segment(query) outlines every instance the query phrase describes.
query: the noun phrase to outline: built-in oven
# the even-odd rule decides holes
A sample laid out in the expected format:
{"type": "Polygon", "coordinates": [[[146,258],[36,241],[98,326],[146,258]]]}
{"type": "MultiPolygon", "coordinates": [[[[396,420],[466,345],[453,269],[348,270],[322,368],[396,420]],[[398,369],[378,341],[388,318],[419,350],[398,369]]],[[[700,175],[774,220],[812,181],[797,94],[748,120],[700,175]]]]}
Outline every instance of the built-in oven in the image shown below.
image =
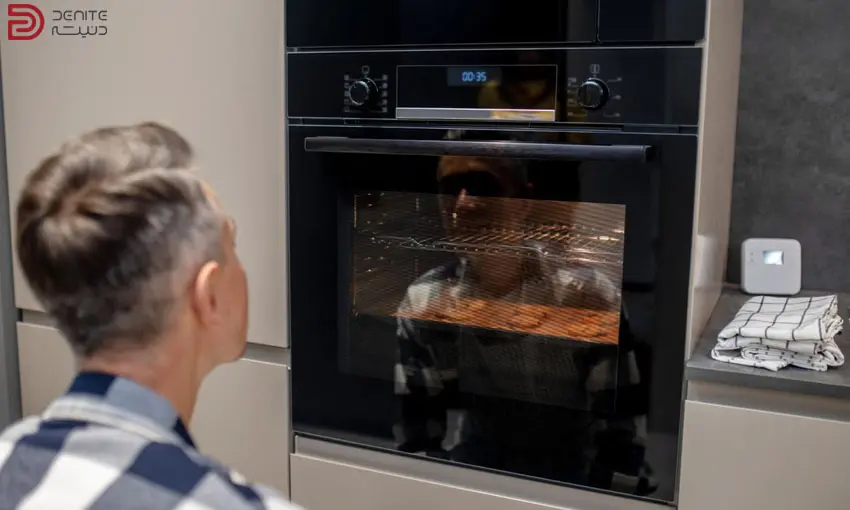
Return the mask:
{"type": "Polygon", "coordinates": [[[569,43],[671,43],[700,41],[704,35],[706,0],[434,0],[426,2],[418,0],[374,0],[359,2],[348,0],[291,0],[286,3],[287,27],[287,46],[296,48],[317,47],[369,47],[447,45],[560,44],[569,43]]]}
{"type": "Polygon", "coordinates": [[[681,404],[696,166],[701,49],[697,47],[334,52],[304,51],[288,53],[288,202],[290,255],[293,423],[296,436],[515,476],[669,502],[674,499],[681,404]]]}

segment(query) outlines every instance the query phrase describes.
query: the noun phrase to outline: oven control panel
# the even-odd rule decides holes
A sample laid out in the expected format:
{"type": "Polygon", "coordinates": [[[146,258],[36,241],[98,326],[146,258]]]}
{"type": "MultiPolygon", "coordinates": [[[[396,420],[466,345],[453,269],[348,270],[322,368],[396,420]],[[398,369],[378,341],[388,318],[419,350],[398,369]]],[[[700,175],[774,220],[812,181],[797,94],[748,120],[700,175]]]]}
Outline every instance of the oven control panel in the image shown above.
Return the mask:
{"type": "Polygon", "coordinates": [[[508,122],[528,124],[641,125],[697,126],[698,120],[702,49],[697,47],[654,47],[650,48],[591,48],[527,50],[386,51],[325,53],[308,51],[288,54],[288,116],[301,119],[392,120],[411,122],[493,123],[508,122]]]}

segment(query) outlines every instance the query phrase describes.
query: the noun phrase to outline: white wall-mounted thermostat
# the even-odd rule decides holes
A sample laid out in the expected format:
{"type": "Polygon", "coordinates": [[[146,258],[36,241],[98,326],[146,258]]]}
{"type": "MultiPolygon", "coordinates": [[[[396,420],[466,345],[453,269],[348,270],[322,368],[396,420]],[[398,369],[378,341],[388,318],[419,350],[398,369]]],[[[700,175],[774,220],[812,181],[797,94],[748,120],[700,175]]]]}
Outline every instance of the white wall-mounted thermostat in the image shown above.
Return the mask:
{"type": "Polygon", "coordinates": [[[742,270],[741,287],[744,292],[748,294],[787,296],[798,294],[801,289],[801,275],[802,267],[801,246],[798,240],[790,239],[751,238],[744,241],[742,245],[742,270]]]}

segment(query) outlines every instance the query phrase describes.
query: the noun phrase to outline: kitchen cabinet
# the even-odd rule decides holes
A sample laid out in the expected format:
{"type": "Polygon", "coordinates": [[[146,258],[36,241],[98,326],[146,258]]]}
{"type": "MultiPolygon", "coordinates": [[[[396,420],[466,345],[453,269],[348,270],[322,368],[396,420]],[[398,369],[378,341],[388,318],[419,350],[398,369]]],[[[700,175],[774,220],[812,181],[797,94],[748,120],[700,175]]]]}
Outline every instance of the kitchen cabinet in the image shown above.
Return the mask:
{"type": "Polygon", "coordinates": [[[292,501],[309,510],[397,510],[401,507],[407,510],[461,509],[466,510],[665,510],[668,506],[575,488],[559,486],[471,469],[316,440],[297,437],[290,465],[292,501]]]}
{"type": "Polygon", "coordinates": [[[191,431],[201,451],[216,458],[235,469],[252,481],[268,484],[287,494],[289,490],[289,456],[291,443],[289,409],[289,366],[247,359],[243,360],[219,367],[206,379],[202,388],[191,425],[191,431]]]}
{"type": "Polygon", "coordinates": [[[425,481],[304,456],[294,455],[292,459],[292,492],[293,502],[311,510],[336,510],[343,508],[350,510],[396,510],[401,506],[406,510],[433,510],[438,508],[472,510],[545,510],[554,508],[548,506],[444,484],[425,481]]]}
{"type": "Polygon", "coordinates": [[[685,408],[679,496],[679,508],[683,510],[745,510],[760,509],[783,510],[833,510],[847,507],[850,500],[850,485],[847,481],[847,467],[850,456],[850,423],[839,421],[692,401],[687,401],[685,408]]]}
{"type": "Polygon", "coordinates": [[[19,322],[17,326],[18,356],[20,380],[22,415],[27,416],[41,413],[50,402],[65,392],[75,373],[75,362],[73,354],[67,343],[58,331],[52,327],[19,322]]]}
{"type": "MultiPolygon", "coordinates": [[[[9,193],[12,218],[26,175],[65,140],[101,126],[130,124],[149,120],[169,124],[183,134],[195,148],[197,171],[214,188],[225,209],[238,223],[238,250],[250,282],[250,342],[287,347],[287,315],[285,221],[284,93],[283,0],[253,0],[249,2],[149,0],[128,2],[94,0],[70,8],[105,9],[105,20],[93,24],[107,28],[107,35],[83,37],[53,35],[53,10],[69,8],[65,0],[42,0],[36,3],[47,23],[41,35],[30,41],[6,41],[0,46],[9,193]]],[[[15,304],[22,310],[43,311],[14,261],[15,304]]]]}

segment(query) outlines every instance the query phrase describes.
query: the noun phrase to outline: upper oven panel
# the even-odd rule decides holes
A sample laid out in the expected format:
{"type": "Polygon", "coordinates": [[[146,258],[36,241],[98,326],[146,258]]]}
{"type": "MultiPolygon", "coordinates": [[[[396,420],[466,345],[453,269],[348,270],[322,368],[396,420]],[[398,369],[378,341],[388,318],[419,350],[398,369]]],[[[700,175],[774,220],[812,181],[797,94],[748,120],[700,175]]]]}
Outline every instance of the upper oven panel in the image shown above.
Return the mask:
{"type": "Polygon", "coordinates": [[[598,0],[387,0],[354,1],[348,0],[287,0],[286,5],[286,21],[287,47],[371,47],[446,45],[535,44],[594,42],[597,37],[598,0]]]}
{"type": "Polygon", "coordinates": [[[359,2],[348,0],[287,0],[286,5],[286,22],[287,46],[294,48],[332,48],[515,45],[546,45],[572,43],[654,43],[661,42],[686,43],[703,40],[706,15],[706,0],[433,0],[375,0],[359,2]]]}
{"type": "Polygon", "coordinates": [[[694,42],[704,39],[707,7],[706,0],[600,0],[599,11],[599,29],[598,38],[601,43],[628,42],[694,42]]]}

